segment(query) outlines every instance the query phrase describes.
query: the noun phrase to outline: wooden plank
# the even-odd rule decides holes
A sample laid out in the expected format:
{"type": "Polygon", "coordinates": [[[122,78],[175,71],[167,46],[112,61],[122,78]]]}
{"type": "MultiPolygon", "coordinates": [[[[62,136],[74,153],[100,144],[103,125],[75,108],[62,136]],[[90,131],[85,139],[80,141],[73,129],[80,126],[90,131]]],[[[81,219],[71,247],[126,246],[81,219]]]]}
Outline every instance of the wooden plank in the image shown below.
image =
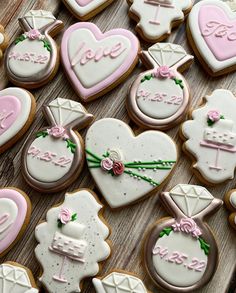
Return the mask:
{"type": "MultiPolygon", "coordinates": [[[[49,193],[44,195],[30,188],[24,181],[21,174],[21,152],[27,137],[46,124],[41,112],[42,105],[59,96],[63,98],[78,99],[66,78],[61,67],[59,72],[52,82],[38,90],[32,91],[37,100],[37,116],[32,126],[23,139],[16,144],[13,148],[0,156],[0,186],[16,186],[29,194],[33,207],[31,222],[23,238],[1,261],[11,260],[20,262],[31,269],[36,277],[39,273],[39,266],[34,255],[34,248],[37,244],[34,235],[34,228],[40,220],[44,219],[48,208],[64,199],[64,191],[53,195],[49,193]]],[[[161,205],[158,198],[159,191],[157,194],[148,199],[128,208],[113,212],[107,206],[105,216],[113,231],[111,237],[113,244],[113,253],[111,257],[104,265],[102,273],[114,268],[130,270],[139,274],[145,280],[147,285],[153,293],[162,292],[153,285],[143,268],[141,254],[142,250],[143,236],[149,225],[167,214],[161,205]]],[[[220,260],[218,269],[214,279],[198,293],[218,293],[229,292],[230,287],[235,289],[236,283],[234,274],[236,269],[236,251],[235,247],[236,235],[229,227],[227,221],[227,211],[223,208],[208,221],[218,240],[220,251],[220,260]]],[[[76,22],[64,6],[57,0],[46,1],[42,0],[16,0],[12,1],[4,0],[0,14],[0,18],[12,40],[21,32],[16,20],[30,9],[49,9],[60,19],[64,22],[66,27],[76,22]]],[[[114,117],[127,122],[138,132],[140,131],[135,124],[130,121],[125,108],[125,100],[130,85],[139,72],[143,72],[144,68],[140,63],[131,76],[121,85],[103,97],[87,105],[87,109],[98,119],[105,117],[114,117]]],[[[230,89],[236,94],[235,84],[236,74],[231,74],[215,79],[209,77],[202,69],[197,60],[195,64],[184,74],[192,89],[192,106],[197,105],[201,97],[212,92],[215,88],[223,88],[230,89]]],[[[128,6],[125,0],[118,0],[101,14],[95,17],[92,21],[98,25],[103,31],[113,28],[120,27],[134,31],[135,23],[127,17],[128,6]]],[[[182,153],[181,157],[175,172],[169,182],[163,189],[169,189],[179,183],[187,183],[200,184],[190,171],[191,161],[182,153]]],[[[80,187],[88,187],[97,191],[86,166],[76,182],[67,189],[71,191],[80,187]]],[[[174,31],[169,40],[183,45],[187,51],[192,52],[186,40],[185,27],[183,24],[179,29],[174,31]]],[[[230,182],[209,189],[215,196],[220,198],[235,185],[235,179],[230,182]]],[[[182,143],[178,135],[178,126],[168,132],[175,140],[180,148],[182,143]]],[[[8,84],[2,65],[0,71],[0,89],[8,84]]],[[[89,279],[84,284],[84,292],[94,292],[89,279]]],[[[59,45],[62,35],[58,35],[57,41],[59,45]]],[[[82,130],[83,138],[87,130],[82,130]]],[[[142,44],[146,49],[148,44],[142,44]]],[[[101,194],[97,194],[102,199],[101,194]]]]}

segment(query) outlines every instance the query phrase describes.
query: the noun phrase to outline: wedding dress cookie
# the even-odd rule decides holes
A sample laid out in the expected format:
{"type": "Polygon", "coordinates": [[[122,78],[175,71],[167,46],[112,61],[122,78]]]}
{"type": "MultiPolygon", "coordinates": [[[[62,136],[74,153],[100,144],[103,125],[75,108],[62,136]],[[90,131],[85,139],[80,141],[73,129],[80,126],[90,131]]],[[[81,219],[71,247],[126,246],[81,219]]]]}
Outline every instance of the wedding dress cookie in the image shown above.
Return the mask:
{"type": "Polygon", "coordinates": [[[190,94],[189,86],[184,78],[180,73],[188,68],[192,64],[193,56],[187,54],[185,50],[179,45],[168,43],[157,43],[148,49],[148,51],[143,51],[141,57],[143,64],[152,69],[140,74],[131,86],[129,95],[127,99],[127,109],[131,118],[139,125],[144,128],[158,129],[162,130],[170,128],[174,126],[184,119],[184,118],[189,106],[190,94]]]}
{"type": "Polygon", "coordinates": [[[155,43],[163,40],[169,36],[173,27],[180,25],[184,20],[185,16],[189,13],[192,7],[192,0],[133,0],[127,0],[129,5],[130,5],[129,16],[137,22],[136,30],[145,41],[155,43]]]}
{"type": "Polygon", "coordinates": [[[218,248],[214,237],[211,230],[205,222],[205,217],[215,212],[222,206],[223,202],[213,197],[204,187],[184,184],[179,184],[173,188],[170,192],[165,192],[160,195],[161,200],[173,217],[171,218],[164,218],[155,223],[152,227],[145,242],[144,253],[145,266],[150,276],[157,285],[170,292],[193,292],[208,283],[214,274],[218,263],[218,248]]]}
{"type": "Polygon", "coordinates": [[[94,193],[85,189],[65,194],[65,199],[63,203],[52,208],[47,212],[46,222],[40,224],[36,227],[35,234],[39,243],[35,250],[36,257],[42,267],[43,271],[40,280],[49,293],[69,293],[82,291],[82,283],[85,278],[96,276],[100,269],[99,263],[107,259],[111,253],[111,249],[109,245],[106,241],[110,233],[109,229],[101,215],[102,206],[97,199],[94,193]]]}
{"type": "Polygon", "coordinates": [[[135,136],[133,132],[127,124],[117,119],[109,118],[105,118],[94,123],[89,129],[86,136],[86,151],[88,167],[100,191],[111,208],[119,208],[141,200],[142,198],[155,192],[170,175],[178,158],[177,148],[173,140],[167,134],[157,131],[147,131],[135,136]]]}
{"type": "Polygon", "coordinates": [[[27,182],[34,188],[40,191],[47,192],[55,192],[59,190],[64,189],[72,183],[78,176],[82,169],[84,161],[83,140],[76,130],[83,128],[93,120],[93,116],[86,111],[82,104],[67,99],[57,98],[45,107],[45,115],[50,125],[51,126],[40,130],[31,138],[28,141],[23,150],[23,174],[27,182]]]}
{"type": "Polygon", "coordinates": [[[31,10],[22,18],[19,19],[20,25],[24,32],[24,33],[13,42],[7,50],[5,57],[5,63],[7,74],[11,82],[18,86],[31,89],[32,88],[37,88],[42,86],[49,82],[55,75],[59,66],[59,57],[57,45],[52,38],[63,29],[63,23],[54,17],[51,12],[40,10],[31,10]]]}

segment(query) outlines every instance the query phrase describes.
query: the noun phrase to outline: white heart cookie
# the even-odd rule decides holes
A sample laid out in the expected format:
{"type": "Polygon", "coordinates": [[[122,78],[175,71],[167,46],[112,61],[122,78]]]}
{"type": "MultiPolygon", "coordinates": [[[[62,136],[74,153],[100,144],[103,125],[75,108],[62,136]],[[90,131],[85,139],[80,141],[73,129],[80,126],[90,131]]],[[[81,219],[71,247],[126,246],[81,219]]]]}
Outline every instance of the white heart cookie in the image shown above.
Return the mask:
{"type": "Polygon", "coordinates": [[[83,20],[87,20],[91,18],[104,9],[114,1],[112,0],[63,0],[65,4],[68,8],[78,19],[83,20]]]}
{"type": "Polygon", "coordinates": [[[130,204],[139,200],[156,189],[170,174],[177,159],[177,151],[176,146],[172,139],[164,133],[156,131],[147,131],[135,137],[129,126],[123,122],[119,120],[111,118],[107,118],[98,121],[93,124],[88,131],[86,138],[86,145],[87,159],[90,171],[97,185],[107,202],[112,208],[116,208],[130,204]]]}
{"type": "Polygon", "coordinates": [[[188,19],[188,35],[190,39],[190,43],[193,44],[193,48],[198,56],[200,55],[199,59],[203,64],[208,73],[214,76],[220,75],[236,69],[236,13],[232,11],[228,5],[222,1],[218,0],[205,0],[197,3],[193,8],[188,19]]]}

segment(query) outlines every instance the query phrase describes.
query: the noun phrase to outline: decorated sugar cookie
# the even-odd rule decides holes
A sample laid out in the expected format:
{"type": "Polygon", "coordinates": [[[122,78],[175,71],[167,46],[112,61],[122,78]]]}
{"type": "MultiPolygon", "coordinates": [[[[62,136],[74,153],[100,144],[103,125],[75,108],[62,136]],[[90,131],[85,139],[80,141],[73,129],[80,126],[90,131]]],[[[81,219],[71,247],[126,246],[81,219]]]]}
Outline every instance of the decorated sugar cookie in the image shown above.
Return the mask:
{"type": "Polygon", "coordinates": [[[23,136],[30,126],[32,122],[35,115],[36,105],[35,100],[32,94],[25,90],[20,88],[15,88],[7,88],[1,91],[0,92],[0,154],[9,148],[23,136]]]}
{"type": "Polygon", "coordinates": [[[204,221],[206,216],[211,214],[217,211],[223,203],[222,201],[213,197],[204,187],[192,185],[179,184],[169,192],[165,192],[161,194],[161,199],[170,212],[173,218],[165,218],[160,220],[154,224],[146,240],[144,250],[145,262],[145,266],[149,274],[155,283],[162,288],[171,292],[192,292],[204,286],[213,276],[217,266],[218,258],[218,250],[216,242],[210,229],[204,221]]]}
{"type": "Polygon", "coordinates": [[[221,75],[227,73],[236,69],[236,17],[236,13],[232,11],[228,5],[222,1],[218,0],[205,0],[197,3],[193,8],[188,19],[188,36],[193,49],[198,57],[200,62],[203,64],[204,68],[210,75],[215,76],[221,75]]]}
{"type": "Polygon", "coordinates": [[[112,272],[101,278],[94,278],[93,280],[93,284],[97,293],[112,293],[116,292],[121,293],[125,292],[126,293],[150,293],[152,292],[148,291],[142,281],[138,277],[131,273],[123,271],[112,271],[112,272]]]}
{"type": "Polygon", "coordinates": [[[3,56],[3,52],[4,52],[7,46],[9,41],[8,37],[5,32],[4,28],[1,24],[0,26],[0,60],[1,60],[3,56]]]}
{"type": "Polygon", "coordinates": [[[7,262],[0,265],[0,292],[3,293],[38,293],[39,291],[37,288],[34,278],[31,271],[27,268],[17,263],[13,262],[7,262]]]}
{"type": "Polygon", "coordinates": [[[37,226],[35,233],[37,239],[39,243],[35,251],[36,257],[41,265],[43,270],[40,280],[49,293],[64,293],[81,292],[83,279],[89,277],[95,276],[99,271],[99,263],[107,259],[111,252],[110,247],[106,241],[109,235],[109,229],[101,215],[102,205],[97,201],[96,196],[90,191],[85,189],[76,191],[72,193],[67,193],[63,203],[50,209],[47,214],[47,221],[37,226]]]}
{"type": "Polygon", "coordinates": [[[124,80],[134,68],[138,61],[139,43],[138,39],[130,31],[123,29],[116,29],[103,33],[99,29],[95,24],[91,23],[80,22],[69,27],[64,34],[62,41],[61,52],[62,61],[67,75],[74,89],[81,99],[85,102],[92,100],[101,96],[112,89],[124,80]]]}
{"type": "Polygon", "coordinates": [[[189,105],[189,99],[190,95],[188,85],[183,76],[177,71],[182,71],[192,64],[193,56],[187,54],[185,50],[179,45],[168,43],[158,43],[149,48],[148,51],[144,51],[141,56],[143,63],[152,69],[140,74],[131,86],[129,95],[127,101],[127,108],[130,116],[136,123],[145,128],[158,129],[166,129],[173,126],[183,119],[189,105]]]}
{"type": "Polygon", "coordinates": [[[31,209],[31,204],[29,199],[27,195],[22,191],[15,188],[8,187],[10,188],[6,188],[0,189],[0,257],[6,254],[16,243],[22,236],[28,224],[30,219],[31,209]]]}
{"type": "Polygon", "coordinates": [[[224,200],[227,207],[230,212],[231,210],[231,213],[229,217],[229,222],[234,229],[236,229],[236,190],[229,191],[226,195],[224,200]]]}
{"type": "Polygon", "coordinates": [[[73,15],[79,19],[84,21],[89,19],[93,17],[104,9],[114,1],[115,0],[63,0],[64,4],[66,5],[73,15]]]}
{"type": "Polygon", "coordinates": [[[129,16],[137,22],[136,30],[140,34],[142,38],[148,42],[155,43],[161,41],[169,36],[171,32],[172,28],[177,26],[183,22],[185,17],[190,11],[192,7],[192,1],[190,0],[131,0],[127,0],[128,4],[130,5],[129,16]]]}
{"type": "Polygon", "coordinates": [[[117,208],[131,204],[156,191],[160,186],[168,177],[172,171],[178,157],[176,145],[172,139],[164,133],[156,131],[147,131],[135,136],[133,132],[127,124],[119,120],[111,118],[106,118],[95,122],[89,129],[86,136],[86,150],[88,167],[100,191],[111,208],[117,208]]]}
{"type": "Polygon", "coordinates": [[[204,98],[205,104],[192,112],[192,119],[183,123],[181,130],[181,134],[186,141],[184,145],[184,150],[189,154],[194,157],[193,169],[198,177],[207,183],[214,184],[218,184],[230,179],[234,179],[234,172],[236,165],[236,118],[235,114],[236,108],[236,99],[230,91],[221,89],[219,90],[215,90],[211,95],[204,98]]]}
{"type": "Polygon", "coordinates": [[[27,182],[35,189],[46,192],[55,192],[65,188],[71,184],[78,176],[83,166],[84,159],[82,138],[76,130],[81,129],[91,122],[93,118],[80,103],[65,99],[57,98],[45,107],[45,115],[50,125],[50,126],[40,130],[31,138],[29,140],[23,150],[23,174],[27,182]]]}
{"type": "Polygon", "coordinates": [[[52,38],[63,28],[63,23],[54,17],[51,12],[40,10],[31,10],[22,18],[19,19],[20,25],[24,33],[15,40],[8,49],[5,55],[5,63],[8,76],[11,82],[18,86],[21,86],[25,88],[37,88],[44,85],[54,77],[57,71],[59,64],[59,58],[57,46],[55,42],[52,38]]]}

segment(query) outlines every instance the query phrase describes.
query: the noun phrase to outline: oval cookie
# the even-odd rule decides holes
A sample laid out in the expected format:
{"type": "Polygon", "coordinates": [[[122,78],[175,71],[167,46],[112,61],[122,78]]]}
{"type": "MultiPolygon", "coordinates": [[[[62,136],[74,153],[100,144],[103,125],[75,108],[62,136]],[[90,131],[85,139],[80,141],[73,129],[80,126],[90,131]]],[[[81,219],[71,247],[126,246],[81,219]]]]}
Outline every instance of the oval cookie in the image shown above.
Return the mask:
{"type": "Polygon", "coordinates": [[[28,224],[30,219],[31,209],[31,204],[29,199],[27,195],[22,191],[14,188],[8,187],[10,188],[6,188],[0,189],[0,256],[5,255],[16,243],[20,238],[24,232],[28,224]]]}
{"type": "Polygon", "coordinates": [[[15,142],[21,138],[28,129],[32,122],[35,114],[36,107],[35,100],[32,94],[25,90],[20,88],[15,88],[7,88],[1,91],[0,92],[0,153],[11,147],[15,142]]]}

